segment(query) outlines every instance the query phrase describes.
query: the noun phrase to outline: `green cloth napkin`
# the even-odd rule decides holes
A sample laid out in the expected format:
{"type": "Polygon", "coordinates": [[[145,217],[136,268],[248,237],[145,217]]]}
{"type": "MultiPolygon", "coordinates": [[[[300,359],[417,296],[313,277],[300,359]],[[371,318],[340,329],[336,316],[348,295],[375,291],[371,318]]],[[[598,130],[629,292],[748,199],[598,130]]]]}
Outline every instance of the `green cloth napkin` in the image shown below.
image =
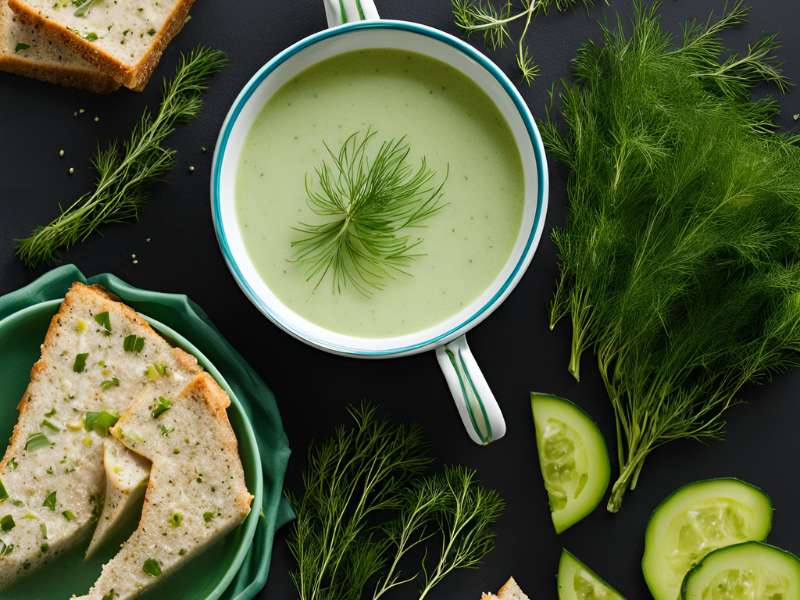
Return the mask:
{"type": "Polygon", "coordinates": [[[265,586],[268,574],[274,535],[276,530],[293,518],[292,510],[282,493],[284,478],[290,453],[288,442],[273,394],[257,374],[219,332],[201,309],[184,295],[168,294],[137,289],[111,274],[102,274],[87,278],[73,265],[65,265],[47,273],[27,286],[0,298],[0,320],[26,307],[45,301],[62,298],[74,281],[101,285],[138,311],[159,321],[185,336],[216,366],[236,395],[253,424],[262,461],[264,476],[264,497],[259,522],[252,545],[237,575],[221,600],[250,600],[265,586]]]}

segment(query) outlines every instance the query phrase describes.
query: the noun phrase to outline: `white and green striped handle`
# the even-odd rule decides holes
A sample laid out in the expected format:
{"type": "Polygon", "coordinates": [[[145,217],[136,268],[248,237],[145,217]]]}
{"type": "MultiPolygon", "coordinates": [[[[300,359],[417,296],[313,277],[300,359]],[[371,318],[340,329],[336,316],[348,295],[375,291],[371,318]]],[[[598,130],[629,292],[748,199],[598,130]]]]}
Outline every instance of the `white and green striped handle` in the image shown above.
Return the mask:
{"type": "Polygon", "coordinates": [[[373,0],[324,0],[327,18],[329,27],[332,27],[350,22],[380,19],[373,0]]]}
{"type": "Polygon", "coordinates": [[[436,350],[438,361],[454,399],[459,413],[470,438],[478,444],[486,445],[503,437],[506,432],[506,424],[499,406],[469,347],[465,336],[462,336],[436,350]]]}

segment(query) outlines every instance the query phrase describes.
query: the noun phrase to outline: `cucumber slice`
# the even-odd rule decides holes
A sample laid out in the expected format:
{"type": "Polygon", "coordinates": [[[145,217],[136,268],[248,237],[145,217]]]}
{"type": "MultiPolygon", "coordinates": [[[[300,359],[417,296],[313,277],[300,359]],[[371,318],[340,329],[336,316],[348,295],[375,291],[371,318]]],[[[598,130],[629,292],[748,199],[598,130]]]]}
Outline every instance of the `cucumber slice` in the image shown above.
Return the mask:
{"type": "Polygon", "coordinates": [[[795,600],[800,598],[800,559],[793,554],[769,545],[758,542],[747,542],[713,551],[688,573],[683,583],[681,597],[685,600],[795,600]]]}
{"type": "Polygon", "coordinates": [[[625,600],[623,596],[616,591],[593,571],[568,551],[564,549],[561,556],[558,573],[558,592],[559,600],[625,600]]]}
{"type": "Polygon", "coordinates": [[[561,533],[591,513],[601,501],[609,484],[610,468],[608,453],[605,441],[596,424],[584,411],[568,400],[552,395],[533,393],[531,398],[540,466],[549,500],[552,520],[557,533],[561,533]]]}
{"type": "Polygon", "coordinates": [[[765,539],[771,529],[773,508],[769,497],[758,488],[737,479],[727,478],[700,481],[683,486],[662,502],[654,511],[645,534],[645,549],[642,563],[643,575],[655,600],[676,600],[680,596],[681,583],[688,571],[708,554],[716,549],[747,541],[759,541],[765,539]]]}

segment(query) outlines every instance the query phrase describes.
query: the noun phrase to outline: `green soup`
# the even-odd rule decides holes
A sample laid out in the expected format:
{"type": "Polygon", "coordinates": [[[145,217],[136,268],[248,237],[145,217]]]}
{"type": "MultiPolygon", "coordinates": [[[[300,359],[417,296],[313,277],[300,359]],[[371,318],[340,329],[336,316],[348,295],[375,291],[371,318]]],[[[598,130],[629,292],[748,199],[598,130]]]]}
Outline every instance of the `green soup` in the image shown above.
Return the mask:
{"type": "Polygon", "coordinates": [[[343,54],[313,66],[284,85],[266,104],[246,139],[237,175],[237,211],[245,246],[262,278],[282,301],[300,315],[329,330],[364,337],[387,337],[412,333],[445,320],[462,309],[489,287],[508,259],[520,229],[524,196],[521,160],[510,129],[492,101],[474,83],[448,65],[421,55],[384,48],[343,54]],[[416,168],[423,157],[441,175],[450,170],[444,190],[445,207],[415,233],[423,240],[418,249],[422,255],[411,263],[407,272],[386,281],[385,288],[367,296],[351,288],[335,293],[330,280],[308,282],[304,265],[292,261],[291,242],[299,237],[294,227],[301,222],[320,222],[306,203],[306,177],[327,158],[324,143],[335,149],[351,134],[373,128],[379,141],[406,136],[411,149],[410,164],[416,168]]]}

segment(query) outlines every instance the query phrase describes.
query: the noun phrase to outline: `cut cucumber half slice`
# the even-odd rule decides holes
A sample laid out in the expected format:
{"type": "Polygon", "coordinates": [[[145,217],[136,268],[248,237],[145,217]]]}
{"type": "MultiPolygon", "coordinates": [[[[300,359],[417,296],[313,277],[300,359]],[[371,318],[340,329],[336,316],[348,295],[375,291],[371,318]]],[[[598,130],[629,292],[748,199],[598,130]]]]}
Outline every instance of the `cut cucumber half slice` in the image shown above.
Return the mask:
{"type": "Polygon", "coordinates": [[[679,598],[682,582],[687,572],[708,554],[719,548],[748,541],[759,541],[765,539],[771,529],[773,508],[770,499],[763,491],[741,480],[727,478],[700,481],[683,486],[662,502],[654,511],[645,534],[645,548],[642,564],[644,577],[655,600],[675,600],[679,598]]]}
{"type": "Polygon", "coordinates": [[[559,600],[626,600],[621,595],[594,572],[568,551],[564,549],[561,556],[558,573],[558,594],[559,600]]]}
{"type": "Polygon", "coordinates": [[[602,500],[608,486],[610,477],[610,463],[605,441],[596,424],[584,411],[568,400],[552,395],[533,393],[531,399],[540,466],[549,500],[552,520],[557,533],[561,533],[591,513],[602,500]]]}
{"type": "Polygon", "coordinates": [[[685,600],[795,600],[800,598],[800,559],[793,554],[769,545],[757,542],[748,542],[716,550],[708,555],[688,573],[683,583],[681,597],[685,600]]]}

